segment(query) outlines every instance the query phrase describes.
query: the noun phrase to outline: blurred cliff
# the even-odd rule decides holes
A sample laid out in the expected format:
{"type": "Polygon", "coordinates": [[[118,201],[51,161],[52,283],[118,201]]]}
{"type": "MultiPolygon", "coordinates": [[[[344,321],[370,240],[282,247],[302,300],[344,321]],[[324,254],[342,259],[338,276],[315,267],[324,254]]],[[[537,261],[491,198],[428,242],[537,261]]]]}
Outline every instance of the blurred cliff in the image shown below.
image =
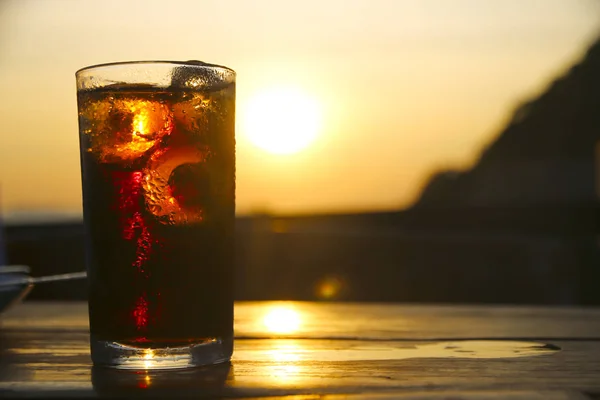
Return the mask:
{"type": "MultiPolygon", "coordinates": [[[[550,85],[543,95],[518,107],[509,123],[483,152],[477,164],[469,171],[440,171],[431,178],[418,201],[408,210],[366,214],[275,217],[266,215],[238,218],[236,290],[238,299],[289,299],[359,301],[409,301],[577,304],[600,304],[600,265],[598,232],[600,145],[600,42],[596,42],[580,63],[550,85]]],[[[30,265],[35,275],[84,270],[83,229],[80,221],[45,224],[13,224],[6,228],[9,263],[30,265]]],[[[32,298],[85,298],[85,285],[56,283],[35,288],[32,298]]]]}

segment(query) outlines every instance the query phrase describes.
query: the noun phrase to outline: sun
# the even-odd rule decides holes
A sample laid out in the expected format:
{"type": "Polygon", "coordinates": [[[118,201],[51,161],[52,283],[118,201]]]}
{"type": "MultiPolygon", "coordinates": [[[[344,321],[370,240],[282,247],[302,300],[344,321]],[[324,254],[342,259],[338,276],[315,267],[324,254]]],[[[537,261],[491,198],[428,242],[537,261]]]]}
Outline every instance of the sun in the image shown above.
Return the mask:
{"type": "Polygon", "coordinates": [[[282,88],[261,91],[249,99],[243,115],[243,128],[248,139],[256,146],[272,154],[293,154],[305,149],[315,140],[319,133],[321,126],[321,110],[317,101],[309,95],[297,89],[282,88]]]}

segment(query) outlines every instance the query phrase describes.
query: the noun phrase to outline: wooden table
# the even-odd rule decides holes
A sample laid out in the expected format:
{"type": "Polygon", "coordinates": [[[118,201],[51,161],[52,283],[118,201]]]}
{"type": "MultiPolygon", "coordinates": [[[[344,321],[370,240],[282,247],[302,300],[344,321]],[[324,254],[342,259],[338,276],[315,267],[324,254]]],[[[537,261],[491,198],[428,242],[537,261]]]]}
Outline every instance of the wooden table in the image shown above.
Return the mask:
{"type": "Polygon", "coordinates": [[[29,302],[17,306],[0,317],[0,398],[99,397],[121,397],[146,396],[166,398],[190,396],[200,398],[335,399],[600,399],[600,308],[369,304],[279,302],[242,302],[236,304],[236,341],[234,357],[230,365],[175,371],[151,372],[131,372],[92,368],[89,357],[87,311],[85,303],[43,303],[29,302]]]}

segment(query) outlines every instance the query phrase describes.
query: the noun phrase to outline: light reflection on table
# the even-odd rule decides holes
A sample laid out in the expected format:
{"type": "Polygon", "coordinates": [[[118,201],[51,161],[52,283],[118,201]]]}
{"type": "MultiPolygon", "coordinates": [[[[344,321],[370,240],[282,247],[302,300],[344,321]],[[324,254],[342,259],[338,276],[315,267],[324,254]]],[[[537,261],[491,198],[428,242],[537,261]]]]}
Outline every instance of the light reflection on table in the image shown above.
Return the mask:
{"type": "Polygon", "coordinates": [[[589,375],[577,374],[572,387],[594,388],[593,371],[597,371],[598,347],[595,337],[600,329],[600,310],[587,309],[479,306],[463,306],[278,302],[236,302],[236,337],[232,364],[197,369],[168,371],[119,371],[92,368],[89,355],[89,338],[87,322],[87,307],[84,303],[28,304],[17,307],[2,317],[0,332],[0,398],[4,389],[33,394],[62,387],[85,395],[97,393],[115,394],[149,392],[167,396],[176,390],[192,393],[214,393],[224,397],[252,397],[314,393],[342,393],[383,388],[417,387],[428,379],[440,388],[490,384],[488,379],[479,375],[483,367],[499,386],[523,380],[533,373],[541,383],[548,368],[572,373],[571,366],[587,371],[589,375]],[[463,367],[462,373],[449,377],[448,372],[463,367]],[[545,339],[548,335],[556,335],[557,341],[545,339]]]}

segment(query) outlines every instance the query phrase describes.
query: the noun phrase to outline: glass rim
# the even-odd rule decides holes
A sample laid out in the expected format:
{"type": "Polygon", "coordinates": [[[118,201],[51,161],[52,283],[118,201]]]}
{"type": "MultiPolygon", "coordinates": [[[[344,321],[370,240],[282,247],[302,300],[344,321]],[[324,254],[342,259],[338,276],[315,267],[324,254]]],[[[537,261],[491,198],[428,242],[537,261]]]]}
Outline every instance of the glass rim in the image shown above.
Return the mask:
{"type": "Polygon", "coordinates": [[[165,60],[140,60],[136,61],[123,61],[104,63],[96,64],[78,69],[75,73],[76,76],[83,72],[108,67],[134,65],[164,65],[183,66],[201,68],[205,68],[220,69],[231,73],[235,76],[237,72],[231,68],[221,65],[208,63],[196,60],[181,61],[165,60]]]}

